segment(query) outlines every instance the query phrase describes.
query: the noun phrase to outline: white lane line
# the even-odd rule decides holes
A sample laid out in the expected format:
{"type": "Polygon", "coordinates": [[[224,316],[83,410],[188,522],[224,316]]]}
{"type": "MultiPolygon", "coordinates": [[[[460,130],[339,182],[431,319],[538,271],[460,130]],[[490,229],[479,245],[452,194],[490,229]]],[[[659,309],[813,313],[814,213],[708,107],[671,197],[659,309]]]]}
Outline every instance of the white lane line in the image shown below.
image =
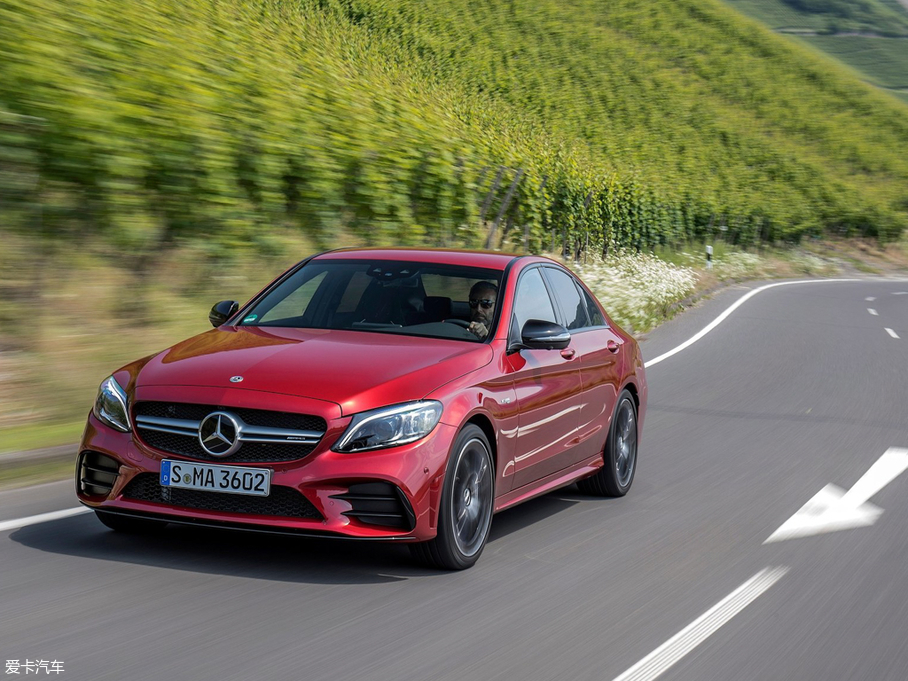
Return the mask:
{"type": "Polygon", "coordinates": [[[908,291],[900,291],[898,292],[893,292],[892,295],[908,295],[908,291]]]}
{"type": "Polygon", "coordinates": [[[889,335],[893,338],[898,339],[900,338],[896,332],[890,328],[885,328],[885,329],[889,335]]]}
{"type": "Polygon", "coordinates": [[[878,312],[875,309],[871,308],[867,308],[867,310],[870,314],[874,316],[878,316],[878,312]]]}
{"type": "Polygon", "coordinates": [[[802,280],[781,282],[762,286],[747,293],[734,303],[703,329],[691,338],[678,346],[645,363],[644,367],[648,368],[682,351],[702,338],[715,328],[740,306],[752,297],[763,291],[780,286],[799,284],[810,284],[840,282],[851,282],[862,281],[858,279],[824,279],[822,280],[802,280]]]}
{"type": "Polygon", "coordinates": [[[24,518],[0,522],[0,532],[19,528],[31,525],[74,516],[80,514],[90,512],[89,508],[81,506],[73,508],[41,514],[24,518]]]}
{"type": "Polygon", "coordinates": [[[872,296],[871,296],[864,299],[868,302],[872,302],[876,300],[876,298],[872,296]]]}
{"type": "Polygon", "coordinates": [[[754,576],[680,632],[639,662],[614,679],[614,681],[651,681],[659,676],[705,640],[784,576],[790,568],[784,567],[766,568],[754,576]]]}

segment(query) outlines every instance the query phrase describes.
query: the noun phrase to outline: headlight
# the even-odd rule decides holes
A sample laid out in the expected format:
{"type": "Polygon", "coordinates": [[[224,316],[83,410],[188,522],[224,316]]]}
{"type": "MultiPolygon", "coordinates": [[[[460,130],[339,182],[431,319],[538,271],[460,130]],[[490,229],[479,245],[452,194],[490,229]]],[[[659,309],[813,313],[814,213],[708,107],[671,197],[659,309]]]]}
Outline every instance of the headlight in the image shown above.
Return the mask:
{"type": "Polygon", "coordinates": [[[103,422],[117,430],[128,433],[130,429],[128,417],[127,398],[124,391],[111,375],[100,385],[93,411],[94,415],[103,422]]]}
{"type": "Polygon", "coordinates": [[[442,414],[442,404],[435,401],[424,401],[384,408],[356,414],[344,434],[332,449],[339,452],[358,452],[397,446],[417,441],[432,432],[442,414]]]}

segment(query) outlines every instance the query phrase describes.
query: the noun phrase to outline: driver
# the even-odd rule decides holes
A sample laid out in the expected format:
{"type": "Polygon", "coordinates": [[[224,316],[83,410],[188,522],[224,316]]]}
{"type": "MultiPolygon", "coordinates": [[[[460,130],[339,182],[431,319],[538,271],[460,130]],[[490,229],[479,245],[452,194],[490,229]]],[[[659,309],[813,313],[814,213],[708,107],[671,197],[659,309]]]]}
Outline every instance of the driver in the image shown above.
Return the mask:
{"type": "Polygon", "coordinates": [[[493,283],[486,281],[480,281],[473,285],[469,294],[469,303],[471,310],[471,319],[468,330],[483,341],[489,334],[497,300],[498,287],[493,283]]]}

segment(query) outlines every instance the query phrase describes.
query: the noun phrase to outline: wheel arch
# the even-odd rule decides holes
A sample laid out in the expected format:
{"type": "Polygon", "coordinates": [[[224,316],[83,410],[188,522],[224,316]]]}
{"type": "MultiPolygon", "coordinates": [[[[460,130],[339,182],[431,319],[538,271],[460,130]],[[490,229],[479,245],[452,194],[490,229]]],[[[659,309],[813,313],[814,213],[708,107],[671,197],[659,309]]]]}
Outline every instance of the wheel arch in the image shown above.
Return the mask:
{"type": "Polygon", "coordinates": [[[636,409],[637,409],[639,413],[640,403],[640,398],[638,389],[636,385],[633,381],[628,381],[621,389],[627,389],[631,394],[634,400],[636,409]]]}
{"type": "Polygon", "coordinates": [[[498,466],[497,453],[497,440],[496,431],[491,421],[488,416],[480,412],[470,416],[464,423],[461,429],[469,424],[473,424],[480,428],[486,436],[491,448],[491,456],[494,473],[493,482],[497,477],[498,466]]]}

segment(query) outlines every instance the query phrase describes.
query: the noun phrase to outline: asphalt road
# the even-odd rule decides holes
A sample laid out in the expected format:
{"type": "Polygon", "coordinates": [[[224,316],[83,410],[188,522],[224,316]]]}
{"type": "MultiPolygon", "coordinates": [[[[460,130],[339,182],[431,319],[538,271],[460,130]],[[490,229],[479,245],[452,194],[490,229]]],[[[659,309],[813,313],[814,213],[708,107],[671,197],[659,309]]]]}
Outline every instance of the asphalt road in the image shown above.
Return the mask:
{"type": "MultiPolygon", "coordinates": [[[[867,498],[883,511],[872,525],[764,544],[765,540],[830,482],[847,491],[891,448],[908,448],[908,281],[865,280],[779,286],[755,295],[697,343],[649,368],[650,404],[634,488],[623,500],[588,499],[571,487],[495,516],[491,540],[476,568],[460,573],[437,573],[414,567],[405,547],[242,534],[175,527],[152,539],[122,536],[106,530],[90,513],[0,532],[0,653],[4,660],[60,660],[63,680],[234,679],[379,680],[603,680],[617,679],[767,567],[780,569],[745,602],[723,607],[695,627],[686,650],[683,636],[655,663],[665,680],[864,679],[904,681],[908,674],[908,471],[895,474],[867,498]]],[[[652,333],[642,346],[649,360],[687,340],[752,287],[733,287],[652,333]]],[[[0,494],[0,521],[76,506],[69,482],[0,494]]]]}

